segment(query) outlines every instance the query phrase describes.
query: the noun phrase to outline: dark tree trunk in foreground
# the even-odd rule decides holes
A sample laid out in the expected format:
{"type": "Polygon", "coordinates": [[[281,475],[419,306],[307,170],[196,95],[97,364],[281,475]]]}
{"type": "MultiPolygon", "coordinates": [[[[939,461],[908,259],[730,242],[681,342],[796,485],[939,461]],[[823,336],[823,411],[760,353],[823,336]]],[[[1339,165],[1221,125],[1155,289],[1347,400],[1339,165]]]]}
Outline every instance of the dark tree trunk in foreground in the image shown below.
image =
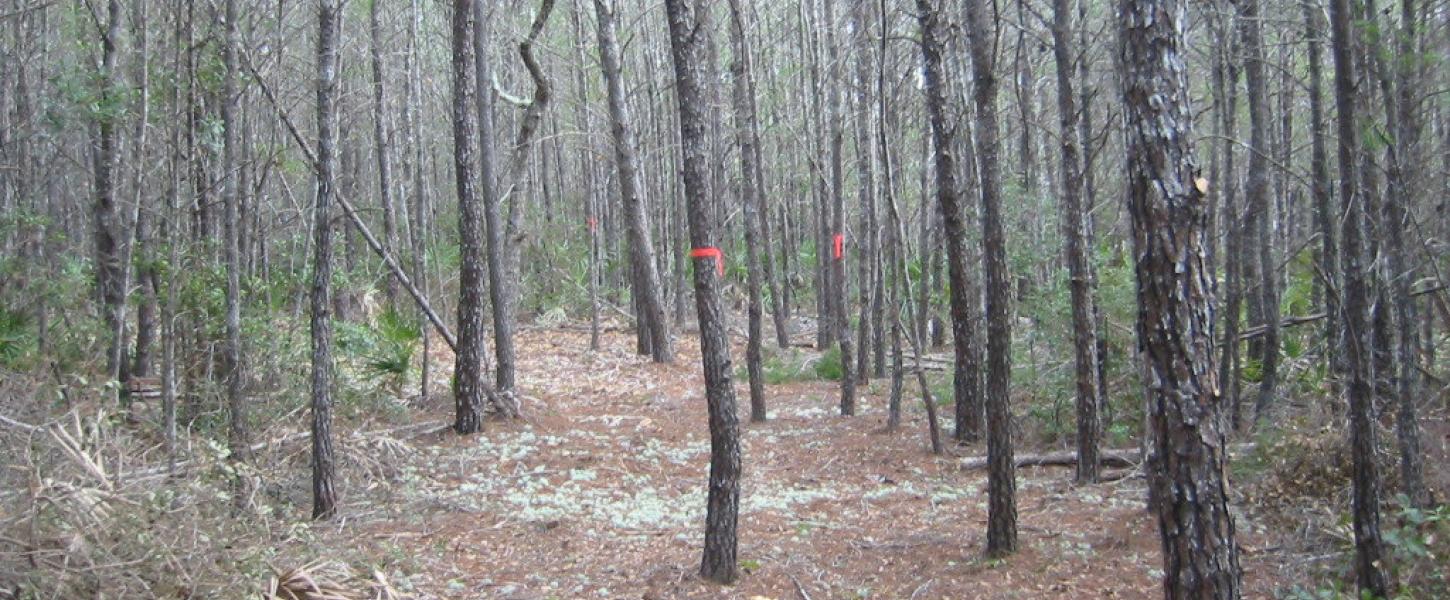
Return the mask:
{"type": "Polygon", "coordinates": [[[1360,188],[1359,156],[1360,152],[1359,126],[1357,118],[1355,38],[1348,0],[1330,0],[1330,19],[1335,85],[1335,97],[1340,181],[1342,261],[1344,349],[1349,378],[1347,387],[1353,472],[1352,507],[1356,554],[1355,567],[1359,592],[1385,598],[1389,589],[1380,524],[1380,481],[1375,455],[1377,431],[1373,418],[1374,395],[1372,346],[1369,318],[1368,268],[1365,264],[1363,224],[1367,218],[1366,197],[1360,188]]]}
{"type": "MultiPolygon", "coordinates": [[[[311,368],[313,467],[313,519],[331,518],[336,512],[336,497],[333,484],[334,464],[331,431],[332,342],[330,288],[332,273],[332,244],[331,209],[335,194],[334,179],[336,164],[336,123],[338,35],[338,6],[330,0],[318,2],[317,91],[317,120],[318,134],[316,174],[315,232],[313,278],[311,289],[311,368]]],[[[236,0],[228,0],[229,14],[236,0]]]]}
{"type": "MultiPolygon", "coordinates": [[[[975,336],[971,305],[974,301],[968,281],[966,242],[966,230],[962,215],[957,177],[958,169],[953,151],[956,146],[953,126],[948,123],[943,59],[945,28],[940,12],[941,7],[930,0],[917,0],[917,10],[921,25],[924,63],[926,105],[930,121],[937,203],[944,223],[946,239],[954,356],[955,438],[961,441],[974,441],[981,431],[980,383],[975,355],[971,350],[975,336]]],[[[925,328],[919,326],[918,337],[925,345],[925,328]]],[[[926,314],[926,303],[922,303],[920,319],[926,314]]],[[[934,253],[923,247],[924,256],[929,257],[934,253]]]]}
{"type": "Polygon", "coordinates": [[[705,579],[723,583],[733,582],[737,576],[737,524],[740,492],[739,481],[741,466],[738,420],[723,309],[719,294],[720,278],[716,269],[723,257],[718,256],[708,195],[705,95],[701,74],[704,58],[704,29],[709,27],[708,4],[695,0],[666,0],[674,67],[684,161],[683,176],[694,267],[694,287],[699,324],[711,437],[711,454],[704,549],[700,573],[705,579]],[[715,249],[715,256],[709,256],[709,249],[715,249]]]}
{"type": "Polygon", "coordinates": [[[1015,474],[1009,392],[1011,368],[1010,278],[1007,272],[1005,241],[1001,211],[1001,179],[998,161],[1000,148],[996,108],[997,88],[993,57],[994,31],[988,28],[987,8],[982,0],[968,0],[966,17],[971,51],[974,87],[974,104],[976,109],[977,143],[984,251],[983,260],[987,290],[987,361],[986,402],[989,467],[989,506],[987,555],[997,557],[1015,552],[1017,548],[1017,513],[1015,499],[1015,474]]]}
{"type": "Polygon", "coordinates": [[[761,172],[757,161],[759,157],[755,132],[756,125],[751,86],[748,81],[749,71],[744,17],[738,0],[730,0],[730,35],[732,51],[732,95],[737,141],[740,153],[741,181],[741,193],[744,209],[744,229],[747,267],[748,313],[748,337],[746,354],[752,421],[761,423],[767,419],[762,362],[763,331],[762,276],[760,261],[760,207],[763,196],[760,191],[762,183],[755,178],[761,172]]]}
{"type": "Polygon", "coordinates": [[[1073,87],[1076,53],[1073,42],[1075,12],[1070,0],[1054,0],[1052,29],[1053,49],[1057,75],[1058,105],[1062,171],[1061,194],[1065,259],[1069,272],[1076,390],[1077,436],[1077,455],[1076,480],[1082,483],[1095,483],[1099,477],[1098,451],[1100,424],[1098,413],[1099,392],[1097,385],[1096,327],[1093,315],[1090,265],[1088,261],[1082,194],[1082,167],[1076,94],[1073,87]]]}
{"type": "Polygon", "coordinates": [[[454,372],[455,418],[454,429],[459,435],[478,432],[482,424],[482,403],[487,383],[483,380],[484,252],[480,234],[484,224],[479,209],[473,165],[476,143],[473,119],[475,82],[474,77],[474,54],[472,42],[474,23],[473,0],[454,0],[452,22],[452,72],[453,80],[452,121],[456,193],[459,211],[460,265],[458,320],[458,339],[454,372]]]}
{"type": "Polygon", "coordinates": [[[642,335],[647,337],[649,351],[655,362],[672,362],[673,350],[669,327],[665,314],[662,285],[655,258],[653,240],[646,216],[635,150],[635,140],[628,111],[628,100],[622,79],[622,71],[613,10],[604,0],[594,0],[601,65],[606,85],[610,129],[618,175],[618,183],[625,216],[628,221],[627,230],[632,277],[632,292],[641,305],[643,317],[637,325],[642,335]]]}
{"type": "Polygon", "coordinates": [[[1137,329],[1147,387],[1150,494],[1162,537],[1165,597],[1171,599],[1238,599],[1240,579],[1233,520],[1228,509],[1224,420],[1213,358],[1212,272],[1207,260],[1207,181],[1200,178],[1193,156],[1186,53],[1187,5],[1183,0],[1121,0],[1118,11],[1127,158],[1128,207],[1132,216],[1139,309],[1137,329]]]}

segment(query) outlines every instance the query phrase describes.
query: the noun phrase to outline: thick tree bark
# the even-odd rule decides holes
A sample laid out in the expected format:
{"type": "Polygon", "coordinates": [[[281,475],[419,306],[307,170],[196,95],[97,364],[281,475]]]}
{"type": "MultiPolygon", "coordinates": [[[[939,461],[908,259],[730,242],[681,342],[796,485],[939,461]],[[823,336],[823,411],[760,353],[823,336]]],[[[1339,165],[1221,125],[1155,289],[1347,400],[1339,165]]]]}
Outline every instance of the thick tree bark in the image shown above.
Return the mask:
{"type": "MultiPolygon", "coordinates": [[[[315,239],[310,321],[311,339],[312,476],[313,496],[313,519],[328,519],[335,515],[337,498],[334,487],[334,462],[331,431],[332,342],[330,289],[332,274],[332,248],[331,205],[335,197],[334,183],[336,163],[337,104],[339,6],[331,0],[320,0],[318,4],[317,78],[317,125],[316,202],[314,207],[315,239]]],[[[235,0],[227,0],[229,16],[235,14],[235,0]]]]}
{"type": "MultiPolygon", "coordinates": [[[[981,430],[981,404],[979,375],[975,355],[971,350],[975,335],[970,304],[975,301],[970,297],[966,259],[966,227],[963,221],[957,177],[958,167],[953,153],[955,128],[947,122],[947,99],[943,60],[945,25],[942,21],[941,6],[929,0],[917,0],[917,9],[921,27],[926,103],[931,128],[932,156],[935,171],[937,204],[944,223],[946,241],[952,325],[955,360],[954,364],[955,438],[960,441],[975,441],[981,430]]],[[[922,247],[923,258],[928,261],[933,254],[930,247],[922,247]]],[[[919,339],[924,339],[925,332],[918,332],[919,339]]],[[[923,304],[920,317],[926,312],[923,304]]]]}
{"type": "Polygon", "coordinates": [[[1165,598],[1174,599],[1239,598],[1241,574],[1237,557],[1233,519],[1228,509],[1226,472],[1227,442],[1213,359],[1212,276],[1206,254],[1208,181],[1200,179],[1192,147],[1192,113],[1189,105],[1186,57],[1187,4],[1182,0],[1120,1],[1118,8],[1121,85],[1125,113],[1129,211],[1132,215],[1139,310],[1137,327],[1147,389],[1150,495],[1162,538],[1165,598]]]}
{"type": "Polygon", "coordinates": [[[729,0],[730,20],[732,95],[737,143],[739,147],[741,174],[740,192],[744,209],[744,230],[747,261],[748,335],[746,355],[751,407],[751,422],[764,422],[767,418],[762,361],[763,332],[762,277],[760,251],[760,206],[763,199],[762,182],[755,178],[761,171],[757,161],[760,156],[757,146],[755,114],[749,81],[749,53],[745,38],[746,28],[739,0],[729,0]]]}
{"type": "Polygon", "coordinates": [[[1073,42],[1075,9],[1069,0],[1054,0],[1051,31],[1056,69],[1062,172],[1061,193],[1065,260],[1068,267],[1073,335],[1077,424],[1077,482],[1096,483],[1099,474],[1098,455],[1100,428],[1098,409],[1096,327],[1093,317],[1091,279],[1086,244],[1086,227],[1082,203],[1082,175],[1077,102],[1073,81],[1077,54],[1073,42]]]}
{"type": "Polygon", "coordinates": [[[1373,417],[1374,394],[1372,345],[1368,309],[1368,270],[1364,264],[1362,223],[1367,217],[1365,207],[1366,197],[1360,188],[1359,165],[1360,143],[1356,101],[1357,67],[1354,55],[1356,40],[1352,27],[1348,0],[1330,0],[1330,19],[1333,63],[1335,71],[1335,99],[1340,179],[1343,303],[1345,339],[1345,359],[1349,374],[1347,387],[1353,471],[1352,507],[1356,554],[1355,568],[1359,593],[1387,597],[1389,587],[1383,542],[1380,530],[1380,480],[1375,455],[1377,432],[1373,417]]]}
{"type": "Polygon", "coordinates": [[[709,26],[708,5],[697,0],[666,0],[676,86],[684,164],[683,175],[694,266],[694,286],[711,434],[711,459],[707,505],[705,540],[700,573],[706,579],[723,583],[733,582],[737,577],[737,527],[740,493],[739,479],[741,467],[739,429],[727,336],[719,293],[720,281],[716,269],[723,257],[718,255],[707,193],[708,178],[704,107],[705,95],[701,73],[704,46],[701,31],[709,26]],[[715,257],[699,250],[716,249],[715,257]]]}
{"type": "Polygon", "coordinates": [[[967,0],[966,19],[972,63],[976,117],[976,135],[983,231],[983,262],[987,291],[987,371],[985,401],[987,417],[988,453],[992,464],[989,470],[989,503],[987,555],[1001,557],[1017,550],[1017,513],[1015,499],[1016,488],[1010,405],[1011,345],[1010,277],[1007,271],[1005,241],[1001,211],[1000,145],[997,114],[997,83],[993,53],[995,34],[988,26],[987,8],[982,0],[967,0]]]}
{"type": "Polygon", "coordinates": [[[604,0],[594,0],[601,67],[606,86],[611,136],[623,210],[628,221],[627,232],[632,273],[632,293],[642,307],[639,331],[648,338],[648,349],[654,362],[673,362],[673,346],[663,300],[663,288],[657,266],[652,236],[648,223],[635,152],[636,142],[631,128],[618,45],[614,9],[604,0]]]}
{"type": "MultiPolygon", "coordinates": [[[[487,383],[483,378],[484,260],[483,241],[480,236],[483,225],[474,173],[474,152],[479,146],[475,138],[474,107],[475,80],[474,59],[474,0],[454,0],[452,20],[452,72],[453,80],[452,121],[455,179],[459,216],[460,262],[458,320],[458,336],[454,374],[455,417],[454,430],[460,434],[470,434],[481,430],[483,399],[487,383]]],[[[485,177],[484,189],[491,187],[485,177]]],[[[492,259],[495,251],[491,248],[489,254],[492,259]]]]}

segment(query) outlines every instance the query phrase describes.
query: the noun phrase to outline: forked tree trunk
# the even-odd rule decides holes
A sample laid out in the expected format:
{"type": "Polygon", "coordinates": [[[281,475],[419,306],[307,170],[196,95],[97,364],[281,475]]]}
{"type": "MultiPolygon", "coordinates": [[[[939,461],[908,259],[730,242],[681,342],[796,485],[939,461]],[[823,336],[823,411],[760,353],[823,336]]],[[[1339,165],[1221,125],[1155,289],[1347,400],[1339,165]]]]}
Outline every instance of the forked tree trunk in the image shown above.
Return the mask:
{"type": "Polygon", "coordinates": [[[708,4],[697,0],[665,0],[675,75],[684,165],[683,178],[687,203],[692,254],[697,255],[694,261],[694,286],[711,435],[711,452],[704,546],[700,572],[702,578],[723,583],[733,582],[737,577],[737,527],[740,493],[739,477],[741,468],[739,428],[722,303],[719,296],[720,280],[716,270],[722,257],[696,251],[717,248],[707,193],[708,180],[704,83],[701,79],[704,46],[699,30],[709,27],[708,4]]]}
{"type": "Polygon", "coordinates": [[[1213,361],[1212,274],[1207,258],[1207,181],[1200,178],[1194,159],[1186,57],[1187,3],[1183,0],[1122,0],[1118,6],[1119,46],[1122,97],[1125,112],[1129,212],[1132,216],[1139,310],[1137,328],[1147,386],[1148,464],[1152,507],[1157,514],[1164,555],[1164,593],[1170,599],[1238,599],[1240,576],[1232,517],[1228,509],[1226,472],[1227,442],[1213,361]]]}

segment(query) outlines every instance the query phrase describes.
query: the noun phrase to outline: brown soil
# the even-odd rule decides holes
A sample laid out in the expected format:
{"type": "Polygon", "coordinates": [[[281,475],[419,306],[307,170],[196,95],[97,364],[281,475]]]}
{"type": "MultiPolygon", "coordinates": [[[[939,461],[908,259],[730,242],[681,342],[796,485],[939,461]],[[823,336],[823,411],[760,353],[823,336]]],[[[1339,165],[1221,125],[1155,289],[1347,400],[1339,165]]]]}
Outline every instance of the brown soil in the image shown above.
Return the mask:
{"type": "MultiPolygon", "coordinates": [[[[632,354],[632,335],[608,333],[601,352],[588,352],[588,333],[562,329],[529,329],[521,332],[519,377],[525,417],[516,422],[489,421],[483,434],[461,439],[446,430],[413,439],[392,485],[350,492],[343,513],[357,516],[323,543],[343,543],[376,557],[422,595],[450,598],[720,598],[765,599],[926,598],[1141,598],[1161,596],[1158,538],[1153,517],[1144,510],[1142,478],[1082,487],[1072,485],[1070,468],[1024,469],[1018,475],[1021,552],[998,562],[983,559],[986,514],[985,473],[960,470],[960,456],[982,454],[983,447],[953,447],[954,457],[930,455],[922,409],[911,385],[903,429],[885,433],[885,381],[865,388],[858,417],[836,417],[834,382],[809,382],[767,387],[771,421],[749,424],[746,386],[739,380],[744,469],[739,544],[742,577],[734,586],[720,586],[697,579],[709,438],[695,338],[681,335],[677,363],[659,366],[632,354]]],[[[1264,533],[1239,516],[1247,597],[1269,597],[1282,586],[1283,560],[1265,549],[1264,533]]],[[[451,407],[438,401],[419,419],[445,417],[451,407]]]]}

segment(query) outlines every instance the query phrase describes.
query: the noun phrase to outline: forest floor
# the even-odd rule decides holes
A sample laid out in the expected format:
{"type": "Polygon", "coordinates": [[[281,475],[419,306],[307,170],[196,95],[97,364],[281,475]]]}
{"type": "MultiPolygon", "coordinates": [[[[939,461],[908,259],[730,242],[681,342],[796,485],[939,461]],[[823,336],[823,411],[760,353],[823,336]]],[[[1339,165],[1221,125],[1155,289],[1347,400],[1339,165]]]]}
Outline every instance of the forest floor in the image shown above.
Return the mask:
{"type": "MultiPolygon", "coordinates": [[[[633,354],[633,335],[608,332],[599,352],[588,351],[588,332],[559,328],[528,328],[520,333],[518,378],[525,417],[511,422],[490,419],[482,434],[461,439],[445,429],[411,439],[394,464],[393,483],[345,493],[342,513],[350,518],[330,541],[379,558],[404,575],[404,586],[428,596],[451,598],[718,598],[819,600],[857,598],[1140,598],[1160,596],[1161,561],[1156,523],[1144,508],[1145,486],[1141,476],[1090,486],[1073,485],[1071,468],[1026,468],[1017,473],[1021,551],[1001,561],[983,558],[987,504],[985,472],[961,469],[962,457],[983,455],[982,445],[951,447],[947,456],[930,455],[922,406],[909,385],[902,430],[884,431],[887,382],[879,379],[863,390],[858,417],[838,417],[835,381],[807,381],[767,387],[770,421],[749,424],[745,381],[738,381],[744,468],[739,529],[740,581],[729,587],[698,579],[709,443],[696,337],[679,335],[677,362],[661,366],[633,354]]],[[[1285,587],[1302,558],[1282,551],[1276,535],[1240,511],[1237,521],[1247,597],[1273,597],[1285,587]]],[[[445,397],[414,409],[435,417],[452,409],[445,397]]]]}

